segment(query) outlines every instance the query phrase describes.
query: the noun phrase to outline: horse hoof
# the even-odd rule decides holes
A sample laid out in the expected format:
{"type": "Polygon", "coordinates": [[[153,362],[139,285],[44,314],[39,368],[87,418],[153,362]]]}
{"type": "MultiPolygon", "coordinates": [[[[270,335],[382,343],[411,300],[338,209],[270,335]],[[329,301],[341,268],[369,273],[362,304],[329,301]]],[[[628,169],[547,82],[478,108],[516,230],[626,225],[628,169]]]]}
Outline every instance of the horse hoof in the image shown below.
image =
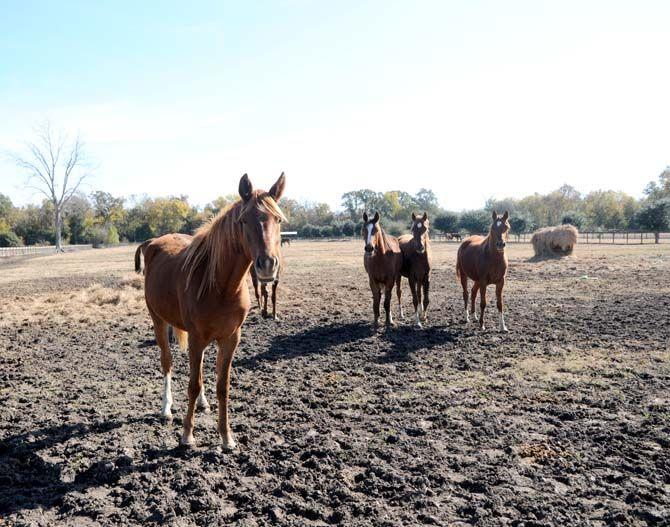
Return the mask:
{"type": "Polygon", "coordinates": [[[504,333],[508,333],[509,332],[508,328],[504,326],[504,327],[499,328],[501,329],[499,330],[504,333]]]}
{"type": "Polygon", "coordinates": [[[233,451],[237,449],[237,444],[233,438],[229,437],[228,439],[224,438],[222,438],[222,447],[224,451],[228,451],[229,452],[233,451]]]}
{"type": "Polygon", "coordinates": [[[209,414],[211,413],[211,409],[209,405],[205,405],[201,406],[197,406],[197,410],[205,414],[209,414]]]}
{"type": "Polygon", "coordinates": [[[191,434],[187,436],[182,436],[181,440],[180,441],[180,445],[184,447],[194,447],[195,445],[195,440],[192,434],[191,434]]]}
{"type": "Polygon", "coordinates": [[[173,415],[170,409],[163,409],[161,412],[161,417],[165,420],[171,421],[173,419],[173,415]]]}

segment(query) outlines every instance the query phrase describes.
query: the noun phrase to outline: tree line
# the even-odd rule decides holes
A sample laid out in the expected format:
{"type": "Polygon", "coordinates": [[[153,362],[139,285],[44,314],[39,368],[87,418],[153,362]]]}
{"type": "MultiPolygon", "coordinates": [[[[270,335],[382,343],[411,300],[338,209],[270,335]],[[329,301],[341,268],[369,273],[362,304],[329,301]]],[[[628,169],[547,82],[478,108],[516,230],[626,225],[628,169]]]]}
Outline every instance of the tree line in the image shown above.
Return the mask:
{"type": "MultiPolygon", "coordinates": [[[[584,195],[567,185],[545,195],[534,194],[521,198],[489,199],[482,209],[454,212],[443,210],[431,189],[422,189],[415,194],[399,191],[377,192],[367,189],[351,191],[342,195],[342,208],[334,212],[327,203],[302,202],[288,198],[282,199],[280,204],[288,220],[283,226],[284,231],[297,231],[299,236],[307,238],[353,236],[360,230],[363,211],[380,210],[385,228],[394,236],[407,231],[412,211],[428,212],[434,232],[482,233],[488,231],[491,210],[510,210],[512,232],[516,234],[531,232],[542,226],[570,223],[582,229],[601,231],[630,229],[654,232],[670,230],[670,167],[644,189],[644,199],[638,200],[624,193],[612,191],[595,191],[584,195]]],[[[88,194],[75,191],[62,209],[60,231],[62,238],[71,244],[115,245],[121,241],[138,242],[170,232],[191,233],[200,225],[237,199],[235,195],[221,196],[202,207],[190,203],[187,196],[149,197],[119,197],[100,190],[88,194]]],[[[54,244],[57,238],[54,217],[54,202],[47,198],[39,205],[14,206],[8,196],[0,194],[0,246],[54,244]]]]}

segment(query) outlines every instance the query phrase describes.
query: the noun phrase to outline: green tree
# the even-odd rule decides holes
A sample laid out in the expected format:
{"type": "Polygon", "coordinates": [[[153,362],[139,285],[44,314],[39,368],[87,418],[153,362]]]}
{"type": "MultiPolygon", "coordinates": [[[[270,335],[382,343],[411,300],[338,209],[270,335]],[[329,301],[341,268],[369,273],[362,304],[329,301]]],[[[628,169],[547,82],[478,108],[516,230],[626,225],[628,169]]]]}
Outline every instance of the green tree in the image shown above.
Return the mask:
{"type": "Polygon", "coordinates": [[[491,213],[485,210],[481,209],[477,210],[466,211],[461,214],[459,222],[459,227],[468,232],[474,234],[481,234],[489,231],[491,223],[491,213]]]}
{"type": "Polygon", "coordinates": [[[647,204],[637,212],[634,219],[634,223],[642,230],[647,230],[655,233],[655,240],[658,244],[660,240],[660,232],[666,231],[670,230],[670,197],[666,198],[662,198],[647,204]]]}
{"type": "Polygon", "coordinates": [[[437,230],[447,233],[453,233],[458,231],[459,225],[459,217],[456,213],[450,212],[444,212],[436,217],[432,222],[432,226],[437,230]]]}
{"type": "Polygon", "coordinates": [[[658,182],[650,182],[646,187],[644,191],[649,201],[654,201],[666,198],[670,198],[670,167],[668,167],[658,176],[658,182]]]}

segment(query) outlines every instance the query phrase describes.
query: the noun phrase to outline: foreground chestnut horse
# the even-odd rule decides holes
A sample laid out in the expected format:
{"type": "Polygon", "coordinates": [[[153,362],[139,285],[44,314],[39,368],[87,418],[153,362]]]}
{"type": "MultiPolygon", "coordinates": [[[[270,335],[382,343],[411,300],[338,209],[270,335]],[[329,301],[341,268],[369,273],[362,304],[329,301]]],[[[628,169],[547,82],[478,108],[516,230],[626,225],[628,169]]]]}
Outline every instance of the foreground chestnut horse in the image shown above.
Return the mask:
{"type": "Polygon", "coordinates": [[[362,235],[365,241],[364,267],[369,277],[369,282],[373,297],[374,326],[378,326],[379,322],[381,293],[382,289],[385,291],[384,304],[386,315],[386,327],[394,326],[390,305],[393,287],[395,283],[400,298],[400,287],[402,260],[402,256],[397,239],[384,232],[379,222],[380,216],[378,210],[370,221],[366,212],[363,217],[362,235]]]}
{"type": "Polygon", "coordinates": [[[192,238],[182,235],[170,234],[154,239],[146,247],[139,246],[136,252],[143,252],[145,259],[145,298],[154,327],[157,342],[161,350],[161,363],[164,379],[162,415],[171,417],[172,394],[171,390],[172,360],[168,340],[168,325],[172,326],[183,350],[188,342],[190,373],[188,392],[189,400],[181,442],[185,445],[193,445],[194,412],[196,404],[205,410],[208,406],[203,393],[203,350],[214,340],[218,345],[217,364],[218,431],[222,438],[224,448],[231,449],[235,446],[228,419],[228,403],[232,357],[240,339],[241,328],[249,309],[249,295],[245,279],[252,264],[260,281],[267,283],[276,279],[279,261],[279,224],[283,215],[277,204],[284,190],[285,178],[283,173],[268,192],[255,190],[246,174],[240,179],[239,190],[241,200],[227,208],[198,230],[192,238]]]}
{"type": "MultiPolygon", "coordinates": [[[[250,271],[255,295],[262,317],[268,317],[268,312],[267,308],[268,304],[268,292],[266,283],[258,283],[260,282],[253,266],[250,271]]],[[[281,257],[276,277],[272,282],[272,291],[271,295],[272,307],[272,320],[279,320],[276,309],[277,292],[282,265],[281,264],[281,257]]]]}
{"type": "Polygon", "coordinates": [[[471,311],[476,321],[475,303],[478,290],[480,293],[480,328],[485,330],[484,313],[486,305],[486,289],[488,285],[495,284],[496,290],[497,308],[499,312],[501,331],[508,331],[504,321],[503,306],[503,292],[508,264],[507,256],[505,251],[507,238],[510,227],[508,221],[509,215],[507,210],[500,218],[494,210],[492,216],[493,221],[489,233],[486,237],[478,236],[471,236],[465,239],[459,247],[457,255],[456,272],[460,280],[463,290],[463,297],[465,305],[466,319],[469,323],[468,304],[468,277],[474,281],[471,296],[471,311]]]}
{"type": "MultiPolygon", "coordinates": [[[[413,212],[411,234],[401,235],[398,240],[403,257],[401,274],[408,278],[415,311],[415,323],[416,327],[422,327],[421,322],[427,321],[427,311],[429,303],[430,271],[431,267],[430,248],[428,232],[429,224],[427,213],[424,212],[423,216],[419,217],[413,212]],[[422,289],[423,291],[423,303],[422,300],[422,289]]],[[[398,299],[400,304],[400,288],[398,288],[398,299]]],[[[402,305],[399,312],[402,318],[402,305]]]]}

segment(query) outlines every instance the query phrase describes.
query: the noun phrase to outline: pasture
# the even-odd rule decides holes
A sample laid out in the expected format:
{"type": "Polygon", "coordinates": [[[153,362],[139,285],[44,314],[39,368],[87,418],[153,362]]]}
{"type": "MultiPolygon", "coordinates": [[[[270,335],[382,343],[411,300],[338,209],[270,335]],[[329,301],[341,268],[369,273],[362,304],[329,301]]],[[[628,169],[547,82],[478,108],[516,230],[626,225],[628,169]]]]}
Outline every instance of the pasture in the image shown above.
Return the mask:
{"type": "Polygon", "coordinates": [[[134,246],[0,261],[0,524],[83,525],[140,523],[181,525],[346,524],[366,525],[479,524],[662,525],[670,521],[670,245],[577,246],[574,256],[561,260],[531,261],[532,249],[529,244],[509,244],[510,269],[505,293],[508,334],[498,332],[493,287],[488,289],[487,331],[465,323],[461,291],[454,272],[457,244],[434,243],[429,318],[423,330],[412,328],[411,294],[403,279],[404,320],[398,320],[395,293],[392,304],[397,330],[371,329],[371,295],[363,264],[363,242],[295,242],[286,249],[278,306],[281,322],[262,319],[254,303],[243,329],[232,375],[231,422],[239,447],[232,453],[222,451],[216,428],[213,345],[206,350],[205,385],[213,413],[196,417],[197,448],[179,448],[188,377],[187,356],[174,346],[174,421],[160,420],[162,379],[158,351],[143,297],[141,277],[132,273],[134,246]]]}

